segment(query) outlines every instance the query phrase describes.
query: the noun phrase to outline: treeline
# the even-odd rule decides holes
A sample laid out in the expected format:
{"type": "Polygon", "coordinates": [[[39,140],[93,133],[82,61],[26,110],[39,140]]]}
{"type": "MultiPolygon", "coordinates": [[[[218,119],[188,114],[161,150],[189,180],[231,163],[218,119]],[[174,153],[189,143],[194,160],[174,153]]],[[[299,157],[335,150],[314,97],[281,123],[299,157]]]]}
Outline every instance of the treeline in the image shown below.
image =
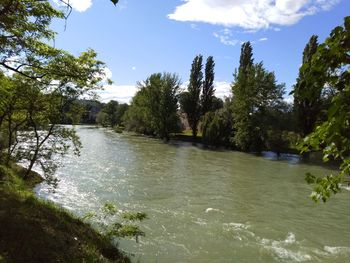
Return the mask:
{"type": "Polygon", "coordinates": [[[337,88],[326,83],[324,77],[315,78],[313,74],[317,67],[313,61],[316,53],[320,55],[320,48],[327,44],[319,44],[314,34],[306,45],[302,57],[302,62],[296,82],[290,94],[294,96],[294,104],[286,102],[283,98],[286,94],[284,83],[278,83],[274,73],[265,68],[263,62],[254,62],[252,43],[247,42],[242,45],[239,61],[239,67],[235,70],[231,88],[231,95],[223,100],[214,96],[215,63],[213,57],[209,55],[204,66],[202,54],[193,59],[187,91],[182,90],[178,75],[169,73],[157,73],[153,74],[143,81],[137,83],[138,91],[133,98],[129,107],[123,105],[122,110],[118,109],[118,103],[113,101],[106,105],[98,115],[97,122],[103,125],[117,125],[129,131],[155,136],[168,140],[171,136],[182,132],[186,129],[191,130],[194,141],[199,141],[211,146],[221,146],[243,151],[258,152],[265,150],[270,150],[278,152],[289,151],[298,152],[297,144],[303,138],[312,133],[317,126],[327,120],[327,113],[334,98],[338,93],[337,88]]]}
{"type": "Polygon", "coordinates": [[[196,56],[193,61],[187,91],[181,91],[178,76],[168,73],[154,74],[139,84],[139,90],[133,99],[123,119],[127,129],[168,139],[171,134],[182,130],[179,118],[185,115],[194,140],[197,136],[199,129],[202,133],[202,143],[215,146],[224,146],[244,151],[254,151],[271,150],[279,152],[295,148],[303,153],[314,151],[322,152],[324,161],[336,160],[341,164],[339,174],[318,178],[308,173],[307,181],[316,185],[312,196],[315,201],[321,199],[325,202],[331,194],[340,191],[340,184],[350,173],[350,51],[350,17],[346,17],[343,26],[336,27],[324,43],[319,44],[317,35],[312,36],[306,45],[302,57],[302,62],[296,82],[290,94],[294,96],[294,105],[282,100],[285,93],[285,85],[277,82],[274,72],[267,71],[262,62],[254,63],[252,45],[248,41],[242,45],[239,66],[235,71],[231,87],[232,95],[223,102],[214,96],[214,61],[212,57],[208,58],[203,72],[203,59],[201,55],[196,56]]]}
{"type": "Polygon", "coordinates": [[[116,101],[112,100],[107,103],[103,103],[97,100],[77,99],[65,107],[64,111],[66,114],[62,120],[62,124],[98,124],[104,127],[108,127],[109,126],[113,127],[117,126],[121,126],[123,122],[122,118],[129,105],[125,103],[120,103],[116,101]]]}
{"type": "Polygon", "coordinates": [[[130,131],[156,136],[167,140],[174,134],[180,133],[186,128],[191,130],[194,140],[198,140],[198,131],[202,134],[201,139],[203,143],[214,146],[224,146],[246,151],[259,151],[267,149],[279,151],[288,149],[292,142],[296,141],[298,137],[295,109],[283,100],[284,90],[284,84],[278,84],[274,74],[265,69],[262,62],[254,63],[252,47],[249,41],[242,46],[239,68],[235,72],[232,87],[232,95],[224,100],[215,97],[214,79],[215,75],[214,69],[215,63],[212,56],[208,57],[203,68],[203,58],[200,54],[194,58],[191,69],[189,83],[186,91],[182,90],[179,78],[176,74],[164,73],[157,73],[153,74],[145,80],[137,83],[138,90],[129,107],[120,107],[117,102],[110,101],[98,115],[97,120],[98,124],[119,125],[130,131]]]}

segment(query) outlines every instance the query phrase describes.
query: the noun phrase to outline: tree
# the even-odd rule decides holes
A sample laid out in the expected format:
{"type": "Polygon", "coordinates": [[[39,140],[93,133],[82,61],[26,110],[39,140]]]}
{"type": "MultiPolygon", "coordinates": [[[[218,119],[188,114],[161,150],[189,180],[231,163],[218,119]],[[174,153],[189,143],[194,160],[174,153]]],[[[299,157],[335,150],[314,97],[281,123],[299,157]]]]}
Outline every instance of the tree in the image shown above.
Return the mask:
{"type": "Polygon", "coordinates": [[[132,99],[131,104],[123,117],[123,122],[124,120],[126,130],[136,132],[141,134],[150,135],[155,135],[155,131],[152,125],[151,115],[149,109],[148,104],[147,94],[146,96],[147,90],[145,89],[139,89],[132,99]]]}
{"type": "Polygon", "coordinates": [[[254,91],[252,87],[254,86],[253,81],[253,57],[252,48],[250,42],[246,42],[241,46],[240,64],[234,75],[234,82],[232,86],[233,102],[233,120],[235,132],[233,139],[234,144],[243,150],[249,150],[251,142],[250,138],[254,137],[252,134],[254,130],[253,120],[251,116],[252,116],[253,112],[253,103],[254,91]]]}
{"type": "MultiPolygon", "coordinates": [[[[22,0],[5,0],[0,3],[0,60],[1,72],[11,71],[18,74],[11,79],[7,78],[13,85],[7,92],[2,105],[5,109],[2,115],[0,125],[6,126],[7,148],[7,163],[12,159],[25,159],[29,161],[28,175],[35,163],[48,164],[54,152],[64,152],[68,147],[67,140],[72,142],[78,146],[78,142],[73,130],[68,130],[56,125],[62,122],[64,108],[80,96],[89,93],[92,89],[97,88],[104,75],[102,71],[104,64],[96,59],[96,52],[89,50],[76,57],[50,45],[56,34],[49,27],[52,20],[57,18],[61,19],[67,17],[64,13],[52,7],[50,1],[22,0]],[[43,162],[42,157],[48,161],[43,162]],[[48,145],[52,146],[49,151],[48,145]]],[[[65,3],[69,6],[69,2],[65,3]]]]}
{"type": "Polygon", "coordinates": [[[203,83],[201,99],[202,115],[203,115],[209,111],[213,110],[213,101],[215,96],[214,95],[215,90],[214,89],[214,71],[215,63],[212,56],[209,56],[207,59],[205,69],[205,78],[203,83]]]}
{"type": "Polygon", "coordinates": [[[134,97],[130,106],[125,114],[126,129],[133,130],[142,133],[154,135],[167,140],[171,132],[177,132],[179,128],[179,121],[177,113],[178,105],[178,100],[180,85],[180,80],[176,74],[164,73],[153,74],[144,81],[138,83],[139,90],[134,97]]]}
{"type": "Polygon", "coordinates": [[[177,114],[178,104],[178,98],[180,86],[180,82],[179,78],[176,74],[164,73],[162,74],[152,75],[149,80],[150,88],[149,86],[150,92],[149,93],[151,104],[150,110],[152,115],[154,119],[154,125],[155,125],[157,134],[162,138],[168,140],[171,132],[178,132],[179,119],[177,114]],[[155,78],[152,81],[152,77],[155,78]]]}
{"type": "Polygon", "coordinates": [[[233,98],[233,119],[235,133],[233,139],[234,143],[241,149],[245,151],[259,151],[266,148],[267,132],[271,127],[268,121],[271,110],[281,104],[284,91],[284,84],[277,84],[274,73],[267,71],[264,67],[262,62],[253,65],[252,48],[249,42],[242,44],[240,61],[240,65],[234,76],[236,77],[232,86],[233,98]]]}
{"type": "Polygon", "coordinates": [[[303,65],[302,71],[308,73],[307,81],[311,83],[320,84],[316,86],[320,92],[328,87],[332,87],[335,91],[331,105],[328,109],[327,114],[327,119],[318,125],[312,133],[305,137],[300,146],[301,152],[307,152],[311,150],[320,150],[323,154],[323,160],[326,162],[332,159],[340,162],[340,170],[338,174],[334,175],[328,175],[324,177],[317,177],[311,174],[307,174],[307,182],[315,185],[311,196],[314,201],[323,200],[325,203],[332,194],[336,194],[341,190],[340,185],[344,181],[344,177],[350,174],[350,110],[350,17],[345,17],[343,26],[339,26],[333,29],[329,37],[322,44],[318,46],[317,50],[313,56],[310,64],[303,65]]]}
{"type": "Polygon", "coordinates": [[[310,81],[310,74],[312,74],[311,65],[312,61],[312,57],[316,52],[318,46],[317,37],[316,35],[313,35],[305,47],[303,54],[302,66],[299,71],[299,76],[293,90],[294,98],[294,108],[297,116],[298,126],[299,130],[303,136],[305,136],[312,132],[315,126],[317,120],[320,114],[321,108],[321,89],[318,87],[323,85],[317,81],[310,81]],[[306,67],[311,70],[305,70],[306,67]]]}
{"type": "Polygon", "coordinates": [[[101,110],[100,113],[99,111],[96,117],[96,123],[104,127],[107,127],[109,125],[109,121],[108,114],[101,110]]]}
{"type": "Polygon", "coordinates": [[[128,108],[128,104],[120,104],[116,101],[112,100],[105,105],[103,107],[99,113],[97,114],[96,121],[99,124],[105,127],[109,126],[113,127],[122,125],[123,119],[124,114],[128,108]]]}
{"type": "Polygon", "coordinates": [[[117,110],[119,106],[119,103],[116,101],[112,100],[108,102],[103,109],[103,110],[107,115],[109,125],[113,127],[119,123],[119,121],[117,117],[117,110]]]}
{"type": "MultiPolygon", "coordinates": [[[[96,53],[90,50],[81,54],[82,55],[76,58],[69,54],[63,52],[56,57],[50,60],[46,67],[51,68],[61,67],[61,71],[60,76],[56,75],[52,75],[48,73],[42,77],[42,82],[28,77],[18,73],[11,77],[5,77],[11,85],[4,100],[1,112],[4,112],[4,118],[1,125],[6,127],[8,141],[7,148],[7,164],[10,160],[21,161],[28,161],[28,167],[26,176],[28,176],[35,164],[40,165],[47,179],[50,179],[56,167],[56,163],[52,160],[55,154],[62,154],[66,153],[72,143],[77,154],[81,145],[73,129],[58,125],[70,114],[66,110],[79,96],[88,94],[91,90],[99,87],[102,77],[104,64],[95,59],[96,53]],[[49,85],[46,83],[53,83],[49,85]]],[[[25,71],[32,75],[36,73],[42,69],[36,69],[35,73],[31,72],[34,68],[27,68],[25,71]]],[[[43,69],[47,72],[50,70],[43,69]]]]}
{"type": "Polygon", "coordinates": [[[200,95],[203,83],[202,62],[202,55],[197,55],[194,59],[192,64],[189,83],[187,92],[182,93],[180,100],[180,104],[182,109],[187,115],[188,121],[191,128],[193,137],[196,138],[198,130],[198,124],[202,113],[200,101],[200,95]]]}
{"type": "Polygon", "coordinates": [[[39,79],[43,76],[33,71],[27,72],[27,68],[37,69],[44,69],[50,58],[57,55],[61,51],[48,44],[54,39],[55,33],[49,27],[52,20],[56,18],[60,19],[64,18],[64,13],[53,8],[49,1],[23,0],[3,0],[0,5],[0,31],[2,32],[0,38],[0,65],[5,69],[16,72],[32,79],[39,79]]]}
{"type": "Polygon", "coordinates": [[[202,141],[206,144],[214,146],[224,146],[228,147],[232,145],[230,145],[230,138],[232,137],[233,127],[232,121],[233,119],[232,114],[231,103],[228,99],[225,103],[224,107],[219,109],[215,111],[210,111],[206,113],[203,117],[202,124],[202,141]]]}

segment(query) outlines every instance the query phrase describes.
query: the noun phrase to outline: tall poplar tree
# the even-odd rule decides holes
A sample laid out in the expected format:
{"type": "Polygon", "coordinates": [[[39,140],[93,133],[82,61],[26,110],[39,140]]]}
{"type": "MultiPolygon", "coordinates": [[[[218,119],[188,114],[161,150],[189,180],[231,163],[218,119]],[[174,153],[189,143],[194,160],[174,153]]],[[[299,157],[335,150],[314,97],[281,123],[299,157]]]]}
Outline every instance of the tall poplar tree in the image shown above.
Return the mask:
{"type": "Polygon", "coordinates": [[[312,56],[316,53],[318,45],[317,36],[313,35],[308,42],[305,47],[303,54],[302,66],[299,71],[299,75],[295,84],[293,93],[294,95],[294,109],[297,116],[298,128],[302,135],[305,136],[312,132],[321,110],[321,89],[319,88],[323,84],[318,80],[312,77],[312,56]]]}
{"type": "Polygon", "coordinates": [[[207,59],[205,69],[205,78],[203,84],[202,93],[201,98],[202,112],[203,115],[208,112],[212,110],[213,110],[213,101],[215,96],[214,95],[215,90],[214,89],[214,75],[215,75],[214,71],[215,63],[212,56],[209,56],[207,59]]]}
{"type": "Polygon", "coordinates": [[[202,69],[203,67],[202,62],[203,58],[202,55],[197,55],[194,59],[192,65],[190,77],[190,81],[188,87],[188,91],[183,93],[180,99],[181,108],[187,115],[188,121],[191,128],[193,137],[196,138],[198,130],[198,124],[202,113],[201,106],[200,95],[203,83],[203,74],[202,69]]]}
{"type": "Polygon", "coordinates": [[[249,41],[242,45],[241,49],[240,62],[239,67],[236,71],[234,75],[234,82],[232,86],[233,100],[234,127],[235,133],[233,140],[236,145],[243,150],[248,150],[250,146],[250,139],[252,136],[253,129],[254,129],[251,115],[253,110],[253,104],[254,90],[251,88],[253,85],[252,68],[253,70],[253,58],[252,47],[249,41]]]}
{"type": "Polygon", "coordinates": [[[277,84],[274,73],[267,71],[264,67],[262,62],[253,65],[252,48],[249,42],[242,44],[239,69],[235,74],[235,79],[232,87],[233,97],[233,112],[234,134],[233,141],[237,147],[245,151],[260,151],[266,148],[268,137],[268,130],[272,129],[271,124],[273,118],[271,114],[282,102],[282,98],[284,91],[284,84],[277,84]]]}

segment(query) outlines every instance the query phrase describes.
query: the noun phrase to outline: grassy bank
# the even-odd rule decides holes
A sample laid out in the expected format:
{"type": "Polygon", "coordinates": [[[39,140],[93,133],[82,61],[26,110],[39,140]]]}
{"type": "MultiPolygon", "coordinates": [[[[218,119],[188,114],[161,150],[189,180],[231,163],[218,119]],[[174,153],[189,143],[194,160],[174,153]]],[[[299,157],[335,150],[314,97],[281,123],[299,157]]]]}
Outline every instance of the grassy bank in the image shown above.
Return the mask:
{"type": "Polygon", "coordinates": [[[13,262],[17,263],[26,262],[126,262],[130,262],[128,258],[112,245],[108,239],[97,232],[89,225],[76,218],[66,211],[49,202],[40,200],[36,198],[32,191],[33,187],[42,180],[39,175],[32,173],[30,180],[26,181],[22,180],[23,169],[17,166],[13,166],[9,168],[0,165],[0,262],[13,262]]]}

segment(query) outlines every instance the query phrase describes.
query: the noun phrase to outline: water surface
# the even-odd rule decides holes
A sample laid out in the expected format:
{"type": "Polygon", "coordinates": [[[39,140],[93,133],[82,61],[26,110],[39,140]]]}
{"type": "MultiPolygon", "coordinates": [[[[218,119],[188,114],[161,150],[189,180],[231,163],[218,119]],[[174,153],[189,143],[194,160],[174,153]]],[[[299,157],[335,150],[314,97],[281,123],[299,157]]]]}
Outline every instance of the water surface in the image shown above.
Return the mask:
{"type": "Polygon", "coordinates": [[[225,151],[209,151],[185,143],[177,142],[166,144],[158,140],[116,133],[108,130],[88,127],[78,127],[78,133],[81,138],[83,146],[80,157],[69,155],[63,159],[64,166],[58,170],[57,175],[60,181],[55,192],[50,191],[50,187],[44,184],[37,187],[36,191],[39,196],[52,200],[80,216],[92,211],[97,211],[105,202],[114,202],[120,209],[146,212],[150,218],[139,225],[147,234],[137,243],[132,240],[120,240],[120,248],[134,254],[133,260],[143,262],[345,262],[350,258],[350,192],[346,190],[334,197],[326,204],[315,204],[309,199],[310,189],[303,180],[306,172],[312,172],[317,175],[327,174],[333,171],[321,167],[299,163],[297,158],[293,157],[280,161],[237,152],[225,151]]]}

